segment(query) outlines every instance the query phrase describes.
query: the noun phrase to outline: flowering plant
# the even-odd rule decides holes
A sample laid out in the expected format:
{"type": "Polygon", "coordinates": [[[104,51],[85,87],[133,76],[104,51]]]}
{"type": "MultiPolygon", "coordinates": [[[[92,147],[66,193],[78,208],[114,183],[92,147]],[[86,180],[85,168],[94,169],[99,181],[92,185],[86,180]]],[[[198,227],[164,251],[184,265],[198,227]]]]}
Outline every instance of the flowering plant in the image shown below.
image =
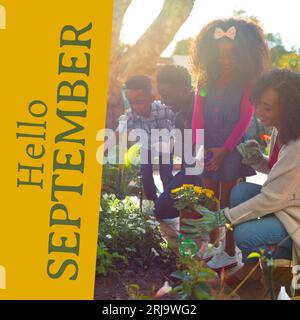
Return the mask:
{"type": "Polygon", "coordinates": [[[210,189],[206,189],[202,187],[190,184],[184,184],[180,187],[172,190],[171,193],[172,198],[175,199],[175,207],[179,210],[185,209],[194,210],[199,206],[208,208],[212,208],[219,200],[215,196],[214,192],[210,189]]]}

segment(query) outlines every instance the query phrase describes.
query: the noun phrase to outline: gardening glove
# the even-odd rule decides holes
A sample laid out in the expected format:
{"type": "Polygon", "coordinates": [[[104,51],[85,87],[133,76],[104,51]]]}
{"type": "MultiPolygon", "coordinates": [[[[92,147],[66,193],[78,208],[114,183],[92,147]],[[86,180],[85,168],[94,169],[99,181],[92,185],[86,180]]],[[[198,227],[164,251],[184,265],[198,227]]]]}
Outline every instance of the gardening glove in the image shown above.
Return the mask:
{"type": "Polygon", "coordinates": [[[202,237],[210,234],[214,230],[220,227],[222,227],[230,223],[229,219],[224,215],[224,209],[215,212],[211,211],[204,207],[198,207],[195,208],[203,217],[199,219],[183,219],[183,222],[187,225],[180,228],[187,233],[191,237],[202,237]]]}
{"type": "Polygon", "coordinates": [[[242,143],[237,146],[237,149],[242,156],[243,158],[242,163],[249,165],[257,165],[263,161],[264,157],[259,145],[259,143],[255,140],[249,140],[243,143],[242,143]]]}

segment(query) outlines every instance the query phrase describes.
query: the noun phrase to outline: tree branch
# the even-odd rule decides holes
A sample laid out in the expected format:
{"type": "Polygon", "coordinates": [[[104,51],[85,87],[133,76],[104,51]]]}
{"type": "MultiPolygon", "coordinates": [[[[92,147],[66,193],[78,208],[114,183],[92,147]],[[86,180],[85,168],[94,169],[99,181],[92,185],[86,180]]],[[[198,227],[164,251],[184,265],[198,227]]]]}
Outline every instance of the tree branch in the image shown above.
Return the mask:
{"type": "Polygon", "coordinates": [[[112,26],[112,30],[111,47],[113,50],[119,47],[120,34],[123,23],[123,19],[126,12],[128,8],[132,1],[133,0],[114,0],[114,9],[112,26]]]}
{"type": "Polygon", "coordinates": [[[159,15],[144,34],[137,42],[137,43],[128,50],[124,55],[122,61],[126,67],[125,74],[128,75],[135,73],[140,69],[147,73],[147,71],[151,74],[154,66],[162,53],[170,43],[182,25],[188,18],[194,6],[195,0],[165,0],[162,10],[159,15]],[[152,60],[154,56],[157,60],[152,60]],[[146,66],[148,65],[148,71],[146,66]]]}

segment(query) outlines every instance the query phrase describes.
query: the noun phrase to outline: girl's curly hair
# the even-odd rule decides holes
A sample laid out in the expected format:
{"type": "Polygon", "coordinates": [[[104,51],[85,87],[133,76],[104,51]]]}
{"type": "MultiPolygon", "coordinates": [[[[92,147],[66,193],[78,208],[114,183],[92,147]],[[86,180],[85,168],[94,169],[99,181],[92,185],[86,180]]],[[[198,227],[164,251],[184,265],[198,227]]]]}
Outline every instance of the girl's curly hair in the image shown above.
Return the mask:
{"type": "Polygon", "coordinates": [[[267,89],[273,89],[278,93],[278,97],[280,109],[280,121],[278,129],[280,141],[284,144],[287,144],[291,141],[300,138],[300,74],[286,69],[275,69],[264,74],[257,82],[253,91],[253,97],[255,104],[259,103],[262,95],[267,89]]]}
{"type": "Polygon", "coordinates": [[[191,70],[196,85],[205,85],[209,82],[214,82],[217,78],[218,73],[217,54],[217,45],[218,41],[232,41],[236,63],[235,72],[237,82],[247,84],[253,82],[266,68],[269,64],[269,53],[267,44],[264,38],[263,31],[260,26],[252,21],[244,19],[229,18],[222,20],[214,20],[205,26],[194,40],[191,47],[191,70]],[[236,36],[234,40],[226,38],[215,40],[214,35],[216,28],[221,28],[226,31],[233,26],[236,28],[236,36]]]}

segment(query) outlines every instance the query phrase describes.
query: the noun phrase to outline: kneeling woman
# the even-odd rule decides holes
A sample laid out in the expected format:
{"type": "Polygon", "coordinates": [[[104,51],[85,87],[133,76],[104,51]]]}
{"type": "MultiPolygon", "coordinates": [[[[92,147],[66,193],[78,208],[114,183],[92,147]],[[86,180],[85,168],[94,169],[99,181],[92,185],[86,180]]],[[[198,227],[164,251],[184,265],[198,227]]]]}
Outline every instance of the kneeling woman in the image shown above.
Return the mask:
{"type": "Polygon", "coordinates": [[[216,213],[203,209],[203,223],[196,226],[191,226],[191,231],[210,231],[227,223],[233,226],[235,242],[242,252],[244,266],[228,279],[228,284],[236,282],[236,280],[241,279],[258,263],[252,259],[248,259],[249,254],[273,246],[274,250],[273,254],[274,258],[293,260],[295,264],[299,264],[300,258],[300,74],[285,70],[274,70],[265,74],[258,82],[254,91],[254,99],[256,106],[256,112],[261,121],[263,126],[274,127],[271,145],[271,157],[267,160],[260,151],[258,145],[254,142],[245,144],[241,151],[244,157],[244,162],[250,164],[258,171],[269,174],[264,186],[248,183],[241,183],[232,190],[231,197],[231,209],[227,208],[216,213]]]}

